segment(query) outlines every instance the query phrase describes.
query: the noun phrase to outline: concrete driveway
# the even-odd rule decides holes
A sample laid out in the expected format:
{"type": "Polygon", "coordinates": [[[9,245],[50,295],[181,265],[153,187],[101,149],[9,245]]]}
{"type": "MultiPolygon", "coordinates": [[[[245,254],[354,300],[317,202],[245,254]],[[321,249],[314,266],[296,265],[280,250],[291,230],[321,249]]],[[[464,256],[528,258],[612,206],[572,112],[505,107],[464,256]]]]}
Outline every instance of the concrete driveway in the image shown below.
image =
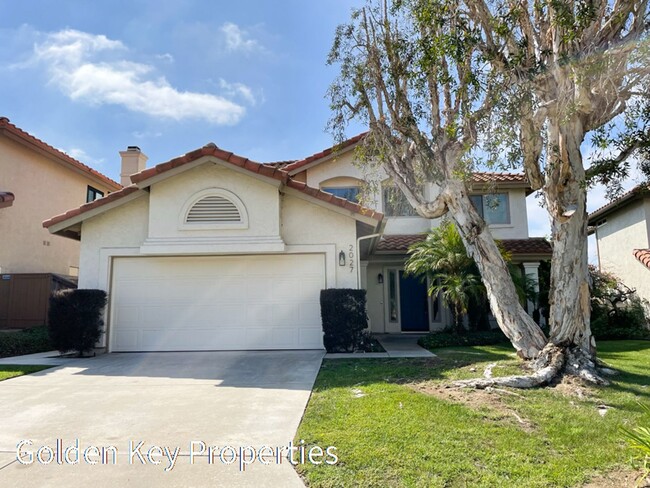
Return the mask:
{"type": "Polygon", "coordinates": [[[31,375],[0,382],[0,486],[43,487],[69,487],[176,486],[180,487],[255,486],[283,487],[302,486],[300,478],[278,449],[293,439],[306,405],[323,356],[321,351],[275,351],[271,352],[214,352],[109,354],[95,358],[67,360],[65,365],[31,375]],[[17,462],[17,444],[26,440],[21,450],[23,461],[31,464],[17,462]]]}

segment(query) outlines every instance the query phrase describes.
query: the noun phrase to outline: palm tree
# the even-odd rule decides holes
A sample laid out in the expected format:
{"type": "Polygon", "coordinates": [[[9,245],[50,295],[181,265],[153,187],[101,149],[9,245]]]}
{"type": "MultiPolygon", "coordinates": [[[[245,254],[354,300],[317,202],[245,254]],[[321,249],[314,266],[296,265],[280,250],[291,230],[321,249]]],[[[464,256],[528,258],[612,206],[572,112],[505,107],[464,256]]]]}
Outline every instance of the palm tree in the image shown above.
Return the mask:
{"type": "Polygon", "coordinates": [[[484,301],[485,293],[485,288],[482,283],[478,269],[473,259],[468,256],[461,238],[453,223],[445,220],[439,227],[430,231],[424,240],[413,245],[408,249],[409,257],[405,264],[405,271],[409,274],[420,276],[424,279],[428,277],[431,284],[428,290],[429,296],[440,296],[444,304],[452,310],[456,332],[463,333],[462,317],[467,313],[471,303],[476,306],[484,301]]]}
{"type": "MultiPolygon", "coordinates": [[[[471,308],[478,309],[477,323],[488,314],[485,302],[486,290],[482,283],[479,271],[474,261],[467,253],[462,239],[452,221],[444,220],[440,226],[430,231],[424,240],[413,245],[408,249],[409,257],[405,264],[405,272],[428,279],[431,284],[428,291],[430,296],[440,296],[444,304],[452,310],[456,331],[463,333],[462,318],[471,308]]],[[[509,265],[518,293],[523,302],[535,291],[531,280],[522,275],[515,266],[509,265]]],[[[510,262],[510,255],[500,246],[505,262],[510,262]]]]}

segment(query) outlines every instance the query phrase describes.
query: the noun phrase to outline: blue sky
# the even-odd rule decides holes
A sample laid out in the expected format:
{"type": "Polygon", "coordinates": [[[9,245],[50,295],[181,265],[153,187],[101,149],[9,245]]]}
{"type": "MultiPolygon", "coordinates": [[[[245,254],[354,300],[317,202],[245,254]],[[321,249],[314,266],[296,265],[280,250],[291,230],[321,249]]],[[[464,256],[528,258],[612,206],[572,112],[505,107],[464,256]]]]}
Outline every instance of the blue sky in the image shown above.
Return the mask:
{"type": "MultiPolygon", "coordinates": [[[[338,72],[325,64],[336,26],[348,19],[352,7],[362,5],[364,0],[333,0],[313,2],[303,0],[222,2],[193,0],[67,1],[0,1],[0,115],[8,116],[14,124],[119,181],[119,151],[136,144],[149,156],[150,166],[210,143],[258,161],[298,159],[332,145],[332,136],[324,130],[330,113],[325,91],[338,72]]],[[[527,199],[531,235],[549,235],[548,219],[533,197],[527,199]]],[[[606,202],[603,189],[590,193],[589,210],[597,208],[606,202]]],[[[349,137],[365,129],[362,125],[348,129],[349,137]]]]}

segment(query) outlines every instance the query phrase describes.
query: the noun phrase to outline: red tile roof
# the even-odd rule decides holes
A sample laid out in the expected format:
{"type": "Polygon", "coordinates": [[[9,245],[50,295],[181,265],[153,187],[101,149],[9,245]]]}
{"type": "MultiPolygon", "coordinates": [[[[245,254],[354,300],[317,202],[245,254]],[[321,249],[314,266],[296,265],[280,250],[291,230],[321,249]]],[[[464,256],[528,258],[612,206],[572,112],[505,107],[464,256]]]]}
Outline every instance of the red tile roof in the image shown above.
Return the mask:
{"type": "Polygon", "coordinates": [[[376,249],[378,251],[392,252],[397,251],[405,251],[412,245],[425,239],[426,235],[424,234],[412,234],[408,235],[383,235],[377,244],[376,249]]]}
{"type": "MultiPolygon", "coordinates": [[[[552,248],[550,243],[543,238],[530,238],[526,239],[505,239],[500,241],[506,250],[514,255],[533,254],[552,255],[552,248]]],[[[423,240],[427,236],[424,234],[411,234],[407,235],[383,235],[376,247],[377,252],[406,252],[409,246],[423,240]]]]}
{"type": "Polygon", "coordinates": [[[232,165],[260,175],[280,181],[289,187],[322,201],[380,221],[383,219],[383,214],[323,191],[308,186],[304,183],[293,180],[286,171],[271,166],[258,163],[219,148],[214,143],[210,143],[205,146],[169,161],[144,170],[131,176],[131,180],[134,184],[120,191],[112,193],[105,197],[66,212],[43,222],[43,227],[48,227],[107,204],[139,190],[136,185],[156,176],[193,162],[205,156],[213,156],[232,165]]]}
{"type": "Polygon", "coordinates": [[[0,192],[0,208],[8,207],[12,205],[15,198],[14,194],[10,192],[0,192]]]}
{"type": "Polygon", "coordinates": [[[640,262],[647,268],[650,269],[650,249],[634,249],[633,252],[634,257],[640,262]]]}
{"type": "Polygon", "coordinates": [[[545,238],[537,237],[525,239],[504,239],[500,241],[505,249],[510,253],[514,255],[529,254],[535,254],[552,255],[552,246],[545,238]]]}
{"type": "Polygon", "coordinates": [[[131,185],[123,188],[121,190],[111,193],[106,196],[91,202],[84,204],[79,207],[69,210],[64,213],[53,217],[43,222],[43,227],[48,228],[51,226],[94,209],[98,208],[120,199],[139,190],[139,188],[135,185],[131,185]]]}
{"type": "Polygon", "coordinates": [[[507,183],[527,183],[526,176],[522,173],[511,173],[489,172],[474,172],[472,175],[472,181],[480,183],[500,183],[498,182],[507,183]]]}
{"type": "Polygon", "coordinates": [[[589,216],[589,224],[593,226],[596,222],[593,220],[606,215],[630,201],[650,194],[650,185],[646,184],[638,185],[614,200],[590,213],[589,216]]]}
{"type": "Polygon", "coordinates": [[[68,155],[12,124],[7,117],[0,117],[0,134],[4,135],[8,133],[25,145],[43,151],[52,156],[87,174],[92,176],[104,183],[108,187],[113,190],[119,190],[122,185],[68,155]]]}
{"type": "Polygon", "coordinates": [[[308,157],[294,162],[284,167],[285,171],[292,172],[320,159],[324,158],[332,154],[355,144],[363,139],[369,132],[363,132],[338,144],[323,150],[308,157]]]}

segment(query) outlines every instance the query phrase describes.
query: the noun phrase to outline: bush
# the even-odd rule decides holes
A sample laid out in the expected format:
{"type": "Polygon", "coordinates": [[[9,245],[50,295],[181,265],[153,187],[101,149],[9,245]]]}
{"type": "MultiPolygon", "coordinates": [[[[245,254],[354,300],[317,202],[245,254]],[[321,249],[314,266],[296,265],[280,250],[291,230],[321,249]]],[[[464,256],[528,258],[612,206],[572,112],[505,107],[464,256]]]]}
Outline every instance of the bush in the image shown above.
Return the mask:
{"type": "Polygon", "coordinates": [[[326,289],[321,291],[320,297],[321,311],[325,347],[328,352],[350,352],[361,349],[368,340],[363,331],[367,328],[366,301],[366,291],[354,289],[326,289]]]}
{"type": "Polygon", "coordinates": [[[461,335],[448,331],[434,332],[422,337],[418,340],[418,344],[426,349],[430,349],[454,346],[475,346],[500,344],[509,342],[507,338],[500,329],[495,330],[470,332],[466,334],[461,335]]]}
{"type": "Polygon", "coordinates": [[[49,320],[49,333],[53,346],[61,353],[72,351],[77,351],[80,356],[85,352],[92,350],[102,334],[101,328],[103,324],[102,311],[107,301],[106,293],[102,290],[86,289],[70,289],[56,292],[50,297],[49,320]]]}
{"type": "Polygon", "coordinates": [[[638,339],[650,339],[649,318],[646,304],[639,298],[634,289],[629,288],[613,274],[599,271],[592,266],[590,272],[592,283],[591,308],[592,306],[591,327],[592,333],[597,340],[638,339]]]}
{"type": "Polygon", "coordinates": [[[18,332],[4,332],[0,333],[0,358],[5,357],[17,356],[48,351],[54,349],[48,337],[48,331],[46,327],[42,326],[23,330],[18,332]]]}

